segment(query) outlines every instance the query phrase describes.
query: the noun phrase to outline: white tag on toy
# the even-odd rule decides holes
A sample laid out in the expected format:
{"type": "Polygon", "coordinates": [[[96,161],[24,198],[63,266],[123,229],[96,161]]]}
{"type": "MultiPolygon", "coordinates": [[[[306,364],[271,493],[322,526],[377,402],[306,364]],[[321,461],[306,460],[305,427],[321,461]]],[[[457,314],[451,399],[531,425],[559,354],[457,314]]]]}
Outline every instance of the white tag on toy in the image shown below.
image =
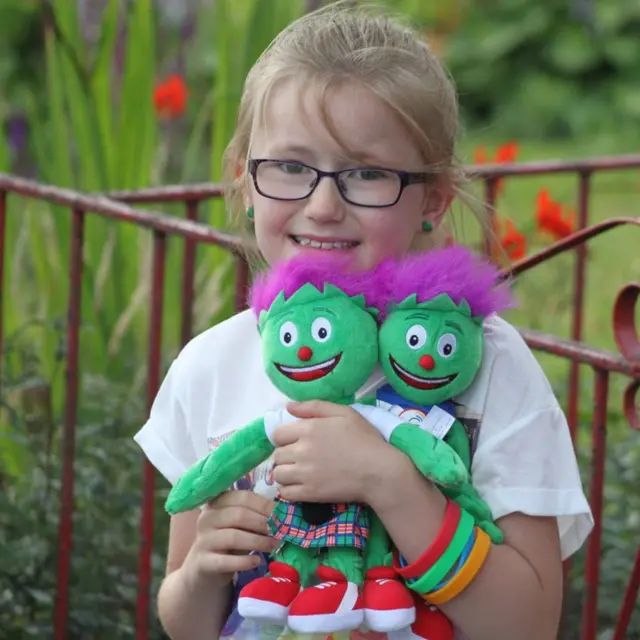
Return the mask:
{"type": "Polygon", "coordinates": [[[455,422],[455,417],[450,414],[439,407],[434,405],[429,411],[426,417],[420,426],[426,431],[430,433],[435,437],[441,440],[445,437],[455,422]]]}

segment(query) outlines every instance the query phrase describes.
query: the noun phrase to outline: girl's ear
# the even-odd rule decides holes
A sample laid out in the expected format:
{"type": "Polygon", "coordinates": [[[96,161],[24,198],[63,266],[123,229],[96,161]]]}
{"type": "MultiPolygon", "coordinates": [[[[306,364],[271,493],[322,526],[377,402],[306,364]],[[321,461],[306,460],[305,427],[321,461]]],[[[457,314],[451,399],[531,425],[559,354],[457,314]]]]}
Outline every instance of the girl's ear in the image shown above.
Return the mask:
{"type": "Polygon", "coordinates": [[[455,196],[451,185],[444,183],[436,183],[427,190],[423,212],[423,221],[432,223],[434,229],[439,227],[455,196]]]}

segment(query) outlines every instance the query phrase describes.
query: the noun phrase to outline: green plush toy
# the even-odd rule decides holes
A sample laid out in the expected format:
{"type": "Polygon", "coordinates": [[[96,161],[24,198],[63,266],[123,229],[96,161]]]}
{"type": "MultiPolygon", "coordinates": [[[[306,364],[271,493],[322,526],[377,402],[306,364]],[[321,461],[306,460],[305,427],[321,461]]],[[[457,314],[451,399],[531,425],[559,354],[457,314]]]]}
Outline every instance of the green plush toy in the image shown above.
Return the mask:
{"type": "MultiPolygon", "coordinates": [[[[376,392],[377,406],[390,411],[401,419],[447,442],[458,454],[471,473],[471,448],[466,429],[456,417],[453,399],[461,395],[471,386],[481,368],[484,346],[484,319],[489,315],[507,308],[511,301],[508,286],[498,284],[498,272],[494,267],[463,247],[456,246],[424,254],[409,256],[397,264],[390,288],[390,302],[379,332],[379,358],[387,383],[376,392]]],[[[503,542],[503,534],[494,522],[490,509],[469,481],[455,486],[441,487],[442,492],[471,514],[479,527],[485,531],[495,544],[503,542]]],[[[417,609],[417,617],[412,629],[413,637],[446,640],[453,637],[453,629],[440,613],[422,603],[417,609]]],[[[376,533],[378,540],[384,535],[376,533]]]]}
{"type": "MultiPolygon", "coordinates": [[[[390,443],[407,454],[423,475],[444,489],[452,489],[469,481],[464,461],[444,442],[380,408],[355,402],[355,395],[374,370],[378,361],[378,310],[383,307],[389,270],[385,265],[366,273],[348,272],[327,259],[315,261],[299,257],[275,269],[257,281],[252,290],[252,306],[258,318],[265,371],[275,386],[287,397],[297,401],[320,399],[351,406],[368,420],[390,443]]],[[[398,577],[381,563],[380,549],[388,545],[385,530],[376,525],[371,532],[372,511],[365,505],[292,503],[278,498],[269,522],[272,534],[282,544],[272,556],[268,574],[247,584],[238,595],[238,611],[242,617],[267,624],[285,625],[298,633],[330,633],[359,628],[363,622],[374,631],[391,631],[411,625],[416,615],[411,595],[398,577]],[[313,573],[323,581],[312,585],[313,573]]],[[[233,483],[268,458],[274,450],[273,433],[278,426],[297,419],[280,407],[246,425],[189,470],[175,484],[165,506],[170,515],[195,508],[227,491],[233,483]]]]}

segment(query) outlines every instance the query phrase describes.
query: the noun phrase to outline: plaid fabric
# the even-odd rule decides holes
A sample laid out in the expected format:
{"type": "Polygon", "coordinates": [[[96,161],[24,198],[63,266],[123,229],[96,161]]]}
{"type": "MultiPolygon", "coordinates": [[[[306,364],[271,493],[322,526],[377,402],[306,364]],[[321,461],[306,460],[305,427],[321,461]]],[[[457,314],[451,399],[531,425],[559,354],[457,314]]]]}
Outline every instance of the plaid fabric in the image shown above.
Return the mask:
{"type": "Polygon", "coordinates": [[[367,510],[359,504],[353,503],[332,505],[334,516],[326,522],[319,525],[313,525],[304,520],[301,509],[298,504],[279,499],[269,520],[270,532],[276,539],[292,543],[303,548],[348,547],[363,549],[369,536],[369,518],[367,510]]]}

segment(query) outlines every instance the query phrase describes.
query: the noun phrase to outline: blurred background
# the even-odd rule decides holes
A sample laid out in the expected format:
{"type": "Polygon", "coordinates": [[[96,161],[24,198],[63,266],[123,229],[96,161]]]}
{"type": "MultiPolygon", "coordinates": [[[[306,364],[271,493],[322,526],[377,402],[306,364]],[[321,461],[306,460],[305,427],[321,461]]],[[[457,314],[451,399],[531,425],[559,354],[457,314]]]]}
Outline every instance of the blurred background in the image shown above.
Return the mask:
{"type": "MultiPolygon", "coordinates": [[[[243,80],[249,67],[278,31],[296,17],[324,3],[310,0],[0,0],[0,170],[59,186],[94,192],[220,180],[220,156],[232,132],[243,80]]],[[[638,152],[640,142],[640,3],[633,0],[385,0],[381,3],[415,21],[448,66],[459,90],[465,133],[459,149],[462,162],[479,164],[579,158],[638,152]]],[[[144,421],[151,243],[148,233],[93,217],[87,220],[82,311],[81,381],[76,466],[76,507],[69,638],[132,638],[135,618],[142,456],[130,438],[144,421]]],[[[70,215],[57,207],[11,197],[7,222],[2,398],[0,418],[0,638],[50,638],[55,579],[60,462],[59,447],[63,406],[70,215]]],[[[640,449],[621,413],[619,400],[623,386],[613,379],[609,425],[613,440],[609,451],[600,621],[604,637],[614,621],[636,544],[632,532],[640,527],[640,449]]],[[[500,239],[510,259],[519,259],[574,231],[578,181],[570,175],[502,180],[497,205],[500,239]]],[[[640,244],[635,234],[613,233],[589,246],[584,339],[597,346],[615,350],[610,310],[619,287],[640,274],[640,244]]],[[[566,254],[522,277],[516,284],[520,306],[509,318],[518,324],[567,337],[570,325],[572,257],[566,254]]],[[[208,249],[197,254],[194,332],[201,331],[232,312],[234,283],[232,261],[224,252],[208,249]]],[[[632,171],[604,173],[593,181],[591,222],[619,215],[638,215],[640,175],[632,171]]],[[[168,244],[167,293],[164,314],[163,371],[178,351],[181,243],[168,244]]],[[[167,530],[162,508],[167,486],[162,479],[157,489],[153,593],[163,573],[167,530]]],[[[566,399],[567,364],[540,356],[559,398],[566,399]]],[[[224,229],[224,205],[213,202],[199,209],[199,220],[224,229]]],[[[454,228],[463,240],[476,241],[479,233],[468,212],[459,211],[454,228]]],[[[584,376],[581,421],[590,422],[592,377],[584,376]]],[[[582,580],[579,576],[568,602],[569,629],[578,634],[571,603],[578,603],[582,580]]],[[[183,216],[182,207],[162,206],[165,214],[183,216]]],[[[152,619],[152,638],[162,638],[157,622],[152,619]]],[[[635,615],[633,637],[640,638],[640,620],[635,615]]],[[[574,571],[582,576],[580,557],[574,571]]]]}

